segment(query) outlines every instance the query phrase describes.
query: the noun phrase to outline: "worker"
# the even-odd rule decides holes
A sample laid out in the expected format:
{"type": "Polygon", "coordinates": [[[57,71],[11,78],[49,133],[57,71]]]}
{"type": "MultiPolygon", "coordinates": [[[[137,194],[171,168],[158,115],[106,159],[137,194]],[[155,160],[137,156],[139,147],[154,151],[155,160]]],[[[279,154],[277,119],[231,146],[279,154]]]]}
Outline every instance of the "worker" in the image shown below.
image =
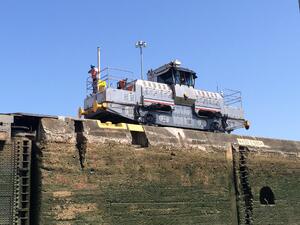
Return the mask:
{"type": "Polygon", "coordinates": [[[126,79],[121,79],[123,80],[118,81],[117,85],[117,89],[124,89],[126,85],[127,81],[127,77],[126,79]]]}
{"type": "Polygon", "coordinates": [[[186,85],[186,82],[184,74],[180,73],[180,85],[186,85]]]}
{"type": "Polygon", "coordinates": [[[98,91],[98,75],[99,71],[98,70],[94,65],[90,65],[90,70],[87,72],[91,74],[92,81],[93,93],[97,93],[98,91]]]}

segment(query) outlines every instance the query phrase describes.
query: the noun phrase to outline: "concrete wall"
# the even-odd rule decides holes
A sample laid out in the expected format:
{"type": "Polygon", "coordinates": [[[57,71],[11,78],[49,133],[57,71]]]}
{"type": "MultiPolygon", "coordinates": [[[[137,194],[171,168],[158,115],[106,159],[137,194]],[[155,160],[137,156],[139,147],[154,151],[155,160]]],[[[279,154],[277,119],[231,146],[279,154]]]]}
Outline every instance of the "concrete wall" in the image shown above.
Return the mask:
{"type": "Polygon", "coordinates": [[[271,225],[280,224],[299,224],[300,218],[300,167],[300,159],[292,156],[281,154],[271,153],[273,154],[265,153],[248,153],[247,165],[249,169],[249,184],[251,188],[253,196],[253,212],[254,224],[273,224],[271,225]],[[274,195],[274,205],[265,205],[260,203],[260,192],[263,187],[269,187],[272,191],[274,195]]]}
{"type": "MultiPolygon", "coordinates": [[[[170,128],[144,127],[145,132],[140,134],[124,129],[108,129],[100,128],[95,121],[82,121],[47,119],[42,118],[35,160],[36,169],[34,179],[36,185],[35,194],[40,201],[36,203],[34,224],[165,224],[299,224],[300,218],[299,206],[300,198],[299,192],[300,186],[300,166],[299,162],[300,142],[295,142],[199,132],[170,128]],[[268,187],[274,194],[274,204],[265,205],[265,200],[261,203],[260,192],[263,187],[268,187]]],[[[269,196],[263,196],[269,200],[269,196]]]]}

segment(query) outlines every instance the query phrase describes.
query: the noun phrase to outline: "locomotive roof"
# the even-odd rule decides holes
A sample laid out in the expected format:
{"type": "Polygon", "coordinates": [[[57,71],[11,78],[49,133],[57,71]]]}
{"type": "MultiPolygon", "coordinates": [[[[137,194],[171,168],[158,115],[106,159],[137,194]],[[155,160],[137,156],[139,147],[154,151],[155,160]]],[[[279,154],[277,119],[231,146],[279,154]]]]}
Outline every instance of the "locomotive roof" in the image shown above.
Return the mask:
{"type": "Polygon", "coordinates": [[[194,77],[197,78],[196,73],[196,72],[187,68],[181,67],[177,65],[173,60],[172,62],[171,62],[160,67],[156,69],[148,71],[148,73],[154,73],[155,76],[158,76],[167,72],[172,69],[174,69],[178,71],[187,72],[193,74],[194,77]]]}

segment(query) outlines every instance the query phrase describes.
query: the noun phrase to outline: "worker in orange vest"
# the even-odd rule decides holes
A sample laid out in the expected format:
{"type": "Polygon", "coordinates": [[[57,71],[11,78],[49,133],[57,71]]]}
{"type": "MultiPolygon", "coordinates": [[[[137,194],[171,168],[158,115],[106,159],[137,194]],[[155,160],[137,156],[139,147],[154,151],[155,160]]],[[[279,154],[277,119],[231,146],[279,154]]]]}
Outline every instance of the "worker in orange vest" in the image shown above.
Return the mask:
{"type": "Polygon", "coordinates": [[[93,81],[92,85],[93,87],[93,93],[97,93],[98,91],[98,75],[99,71],[98,70],[94,65],[90,65],[90,70],[87,72],[91,74],[91,77],[93,81]]]}

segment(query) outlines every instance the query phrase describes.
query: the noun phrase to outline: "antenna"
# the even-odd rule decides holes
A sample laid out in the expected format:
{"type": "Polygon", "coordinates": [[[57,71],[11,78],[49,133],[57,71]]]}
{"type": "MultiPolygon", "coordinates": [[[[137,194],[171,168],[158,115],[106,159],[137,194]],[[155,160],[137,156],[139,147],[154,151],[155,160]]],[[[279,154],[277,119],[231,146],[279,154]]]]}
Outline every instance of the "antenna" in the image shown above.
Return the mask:
{"type": "Polygon", "coordinates": [[[141,78],[143,81],[143,53],[142,49],[146,47],[147,45],[148,44],[144,41],[137,41],[135,45],[135,47],[140,49],[140,56],[141,72],[141,78]]]}

